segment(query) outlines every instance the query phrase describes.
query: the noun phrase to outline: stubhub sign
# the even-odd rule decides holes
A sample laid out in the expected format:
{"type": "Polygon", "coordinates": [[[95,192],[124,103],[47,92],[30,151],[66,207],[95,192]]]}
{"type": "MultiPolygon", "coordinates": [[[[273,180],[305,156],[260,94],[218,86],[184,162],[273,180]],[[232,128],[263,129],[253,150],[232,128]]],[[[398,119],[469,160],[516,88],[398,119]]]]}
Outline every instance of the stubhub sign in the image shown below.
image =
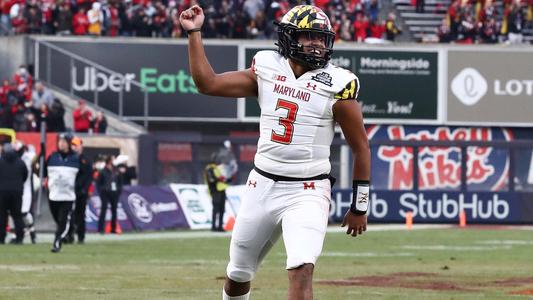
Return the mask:
{"type": "MultiPolygon", "coordinates": [[[[529,223],[533,222],[533,198],[528,194],[504,192],[500,193],[484,192],[448,192],[426,191],[378,191],[371,191],[369,220],[380,222],[404,222],[406,213],[412,211],[415,222],[426,223],[457,223],[461,210],[465,212],[470,223],[503,223],[508,224],[529,223]]],[[[351,190],[334,190],[330,211],[330,216],[333,221],[337,222],[341,221],[351,202],[351,190]]]]}

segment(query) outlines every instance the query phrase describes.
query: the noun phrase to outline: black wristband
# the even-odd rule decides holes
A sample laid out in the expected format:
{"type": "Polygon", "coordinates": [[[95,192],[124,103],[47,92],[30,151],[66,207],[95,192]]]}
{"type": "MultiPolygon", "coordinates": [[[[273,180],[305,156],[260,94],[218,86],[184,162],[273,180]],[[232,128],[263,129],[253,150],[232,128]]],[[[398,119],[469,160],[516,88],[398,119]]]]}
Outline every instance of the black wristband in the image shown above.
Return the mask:
{"type": "Polygon", "coordinates": [[[349,210],[356,215],[364,215],[368,212],[369,198],[369,190],[370,182],[367,180],[353,180],[353,200],[349,210]]]}
{"type": "Polygon", "coordinates": [[[194,32],[200,32],[201,30],[201,28],[193,28],[195,29],[188,30],[187,33],[188,35],[194,32]]]}

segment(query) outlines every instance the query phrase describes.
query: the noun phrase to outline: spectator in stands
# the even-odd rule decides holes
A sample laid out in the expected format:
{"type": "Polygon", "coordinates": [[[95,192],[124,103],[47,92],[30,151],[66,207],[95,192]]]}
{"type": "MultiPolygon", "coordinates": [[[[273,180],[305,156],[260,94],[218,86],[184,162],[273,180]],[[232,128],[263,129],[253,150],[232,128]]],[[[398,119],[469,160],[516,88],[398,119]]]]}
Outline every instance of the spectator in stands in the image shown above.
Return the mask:
{"type": "Polygon", "coordinates": [[[55,33],[55,29],[53,25],[53,13],[56,8],[56,0],[32,0],[36,2],[36,6],[40,6],[40,9],[42,17],[42,24],[41,33],[49,35],[55,33]]]}
{"type": "Polygon", "coordinates": [[[36,109],[41,109],[41,105],[45,104],[48,108],[49,107],[51,106],[54,100],[54,97],[51,91],[47,88],[46,88],[42,82],[38,81],[35,85],[35,89],[32,93],[32,99],[31,97],[32,106],[36,109]]]}
{"type": "Polygon", "coordinates": [[[402,33],[401,26],[400,28],[396,22],[396,16],[393,12],[389,12],[388,18],[386,22],[386,39],[390,41],[394,41],[396,37],[402,33]]]}
{"type": "Polygon", "coordinates": [[[43,27],[43,17],[41,9],[38,3],[34,0],[31,0],[27,2],[26,8],[24,13],[27,25],[27,33],[32,34],[40,34],[43,27]]]}
{"type": "Polygon", "coordinates": [[[159,1],[155,3],[155,13],[153,17],[153,30],[155,34],[156,37],[167,37],[169,36],[168,27],[168,16],[165,7],[162,2],[159,1]]]}
{"type": "Polygon", "coordinates": [[[460,24],[458,30],[459,35],[458,36],[458,41],[462,43],[471,44],[475,42],[476,38],[476,25],[474,21],[474,16],[473,18],[472,14],[467,14],[463,19],[460,24]]]}
{"type": "Polygon", "coordinates": [[[438,34],[439,42],[442,43],[448,43],[451,41],[451,37],[450,26],[448,25],[448,21],[446,18],[441,21],[441,24],[438,29],[438,34]]]}
{"type": "Polygon", "coordinates": [[[12,4],[13,6],[13,1],[9,0],[0,0],[0,35],[6,35],[10,33],[11,29],[11,24],[10,11],[12,4]]]}
{"type": "Polygon", "coordinates": [[[85,101],[80,99],[78,102],[78,107],[73,111],[73,115],[74,127],[75,132],[80,132],[85,133],[89,132],[91,119],[92,119],[92,114],[90,110],[86,107],[85,101]]]}
{"type": "Polygon", "coordinates": [[[450,41],[454,41],[457,39],[458,35],[458,30],[460,23],[461,19],[460,14],[460,1],[458,0],[454,0],[448,9],[448,10],[447,14],[448,22],[450,29],[450,41]]]}
{"type": "Polygon", "coordinates": [[[65,0],[63,0],[54,11],[53,19],[53,23],[55,31],[57,35],[70,35],[73,31],[73,17],[69,2],[65,0]]]}
{"type": "Polygon", "coordinates": [[[42,119],[46,120],[48,113],[48,107],[44,104],[42,104],[40,110],[36,112],[32,109],[31,108],[26,110],[24,116],[25,120],[24,131],[31,132],[39,132],[41,123],[40,120],[42,119]]]}
{"type": "Polygon", "coordinates": [[[507,14],[508,30],[508,40],[510,44],[519,44],[523,43],[523,36],[522,31],[524,27],[525,23],[525,16],[521,5],[520,0],[514,0],[507,14]]]}
{"type": "Polygon", "coordinates": [[[107,35],[112,37],[117,36],[119,35],[121,24],[120,17],[119,4],[113,0],[108,7],[109,15],[109,27],[107,31],[107,35]]]}
{"type": "Polygon", "coordinates": [[[354,40],[358,42],[364,42],[367,36],[367,32],[369,24],[368,19],[363,13],[356,13],[356,18],[353,24],[354,32],[354,40]]]}
{"type": "Polygon", "coordinates": [[[116,4],[117,6],[120,25],[119,28],[119,34],[122,36],[131,36],[132,34],[131,18],[132,12],[132,0],[126,0],[123,2],[119,2],[116,4]]]}
{"type": "Polygon", "coordinates": [[[385,23],[378,18],[379,19],[373,20],[370,23],[369,29],[370,33],[370,37],[378,39],[383,39],[384,34],[386,29],[385,28],[385,23]]]}
{"type": "Polygon", "coordinates": [[[243,5],[243,9],[248,19],[252,20],[256,18],[258,12],[261,12],[265,10],[265,6],[264,1],[260,0],[245,0],[243,5]]]}
{"type": "MultiPolygon", "coordinates": [[[[379,4],[378,0],[370,0],[368,14],[369,14],[369,18],[371,22],[373,21],[376,22],[379,16],[379,4]]],[[[423,0],[416,0],[419,1],[425,1],[423,0]]]]}
{"type": "Polygon", "coordinates": [[[418,0],[414,1],[416,2],[416,7],[415,11],[418,13],[424,13],[425,9],[425,0],[418,0]]]}
{"type": "Polygon", "coordinates": [[[89,21],[87,16],[83,7],[80,7],[78,11],[73,17],[72,23],[73,27],[73,31],[74,35],[86,35],[88,32],[89,21]]]}
{"type": "Polygon", "coordinates": [[[24,100],[19,100],[17,103],[11,106],[11,113],[13,117],[12,126],[12,128],[16,131],[23,131],[21,132],[29,131],[30,127],[29,128],[28,118],[27,118],[30,111],[24,100]]]}
{"type": "Polygon", "coordinates": [[[11,26],[15,34],[23,34],[27,32],[27,20],[25,14],[24,16],[25,6],[25,2],[21,3],[16,3],[11,6],[10,12],[11,26]]]}
{"type": "Polygon", "coordinates": [[[480,35],[481,42],[489,44],[493,44],[498,42],[497,28],[495,19],[491,18],[487,19],[483,22],[481,30],[480,35]]]}
{"type": "Polygon", "coordinates": [[[8,94],[11,89],[11,84],[10,86],[9,80],[6,79],[2,81],[2,85],[0,85],[0,107],[5,107],[7,104],[7,98],[8,94]]]}
{"type": "Polygon", "coordinates": [[[31,100],[32,91],[33,85],[33,78],[29,72],[28,71],[26,65],[20,65],[18,70],[16,72],[13,77],[13,81],[16,85],[16,89],[23,95],[26,100],[31,100]]]}
{"type": "Polygon", "coordinates": [[[95,117],[91,122],[91,126],[93,133],[98,133],[105,134],[107,129],[107,120],[104,115],[102,111],[98,111],[95,117]]]}
{"type": "Polygon", "coordinates": [[[55,98],[52,104],[48,109],[47,124],[48,131],[53,132],[65,132],[66,128],[64,118],[65,110],[63,105],[59,99],[55,98]]]}
{"type": "Polygon", "coordinates": [[[89,22],[88,29],[88,33],[91,35],[98,36],[102,35],[102,30],[104,20],[104,16],[102,10],[101,4],[98,2],[94,2],[92,3],[92,7],[87,13],[87,18],[89,22]]]}
{"type": "Polygon", "coordinates": [[[232,38],[241,39],[247,38],[246,37],[246,31],[247,19],[241,10],[237,10],[235,13],[234,18],[233,29],[232,34],[232,38]]]}
{"type": "Polygon", "coordinates": [[[6,102],[2,109],[2,113],[0,117],[0,123],[1,127],[13,128],[13,106],[17,106],[20,101],[25,101],[23,94],[18,91],[17,86],[14,81],[9,87],[5,87],[5,91],[7,89],[6,102]]]}
{"type": "Polygon", "coordinates": [[[346,41],[351,41],[353,35],[352,30],[352,26],[351,21],[345,16],[347,15],[343,15],[341,18],[341,22],[342,24],[337,34],[336,38],[346,41]]]}
{"type": "Polygon", "coordinates": [[[151,20],[150,18],[146,13],[143,7],[139,8],[138,8],[133,17],[132,23],[132,27],[135,34],[135,36],[142,37],[149,37],[151,34],[151,20]]]}

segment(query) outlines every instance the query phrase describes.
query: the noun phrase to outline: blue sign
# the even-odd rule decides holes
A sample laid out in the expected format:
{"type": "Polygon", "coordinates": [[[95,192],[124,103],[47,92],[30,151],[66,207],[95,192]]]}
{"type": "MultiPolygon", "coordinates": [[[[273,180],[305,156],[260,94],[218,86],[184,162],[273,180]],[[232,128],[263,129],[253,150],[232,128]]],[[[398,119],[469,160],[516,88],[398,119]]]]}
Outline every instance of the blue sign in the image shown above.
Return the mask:
{"type": "Polygon", "coordinates": [[[124,188],[119,200],[128,216],[135,229],[140,230],[153,230],[173,228],[189,228],[188,224],[183,211],[179,204],[175,195],[169,186],[128,186],[124,188]]]}
{"type": "MultiPolygon", "coordinates": [[[[533,223],[533,195],[525,193],[505,192],[498,193],[493,192],[415,191],[389,191],[377,190],[371,191],[369,222],[404,222],[406,213],[412,211],[414,223],[458,223],[460,212],[464,211],[469,223],[486,224],[516,224],[533,223]]],[[[330,219],[334,222],[341,222],[351,203],[352,193],[350,189],[338,189],[333,191],[332,204],[330,210],[330,219]]]]}

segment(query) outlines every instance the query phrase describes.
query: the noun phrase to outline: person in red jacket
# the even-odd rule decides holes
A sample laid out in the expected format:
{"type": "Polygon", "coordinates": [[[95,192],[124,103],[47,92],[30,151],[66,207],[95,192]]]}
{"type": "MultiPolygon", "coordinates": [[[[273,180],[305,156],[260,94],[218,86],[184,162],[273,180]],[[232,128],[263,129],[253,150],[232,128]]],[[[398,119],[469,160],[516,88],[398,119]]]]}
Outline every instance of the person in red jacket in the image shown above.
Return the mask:
{"type": "Polygon", "coordinates": [[[7,105],[7,96],[11,89],[11,84],[10,86],[9,80],[3,80],[3,82],[1,86],[0,87],[0,107],[7,105]]]}
{"type": "Polygon", "coordinates": [[[74,15],[72,20],[73,30],[74,35],[86,35],[87,33],[89,22],[88,18],[85,11],[85,8],[81,7],[80,8],[76,14],[74,15]]]}
{"type": "Polygon", "coordinates": [[[379,20],[371,21],[370,24],[370,36],[374,38],[382,39],[384,34],[386,30],[384,22],[383,22],[378,19],[379,20]]]}
{"type": "Polygon", "coordinates": [[[91,111],[87,108],[84,100],[79,100],[79,106],[73,111],[73,115],[74,127],[75,132],[89,132],[89,130],[91,123],[92,115],[91,111]]]}
{"type": "Polygon", "coordinates": [[[369,22],[367,17],[362,13],[358,13],[356,16],[356,19],[353,24],[354,30],[354,40],[358,42],[364,42],[367,36],[367,31],[369,26],[369,22]]]}

